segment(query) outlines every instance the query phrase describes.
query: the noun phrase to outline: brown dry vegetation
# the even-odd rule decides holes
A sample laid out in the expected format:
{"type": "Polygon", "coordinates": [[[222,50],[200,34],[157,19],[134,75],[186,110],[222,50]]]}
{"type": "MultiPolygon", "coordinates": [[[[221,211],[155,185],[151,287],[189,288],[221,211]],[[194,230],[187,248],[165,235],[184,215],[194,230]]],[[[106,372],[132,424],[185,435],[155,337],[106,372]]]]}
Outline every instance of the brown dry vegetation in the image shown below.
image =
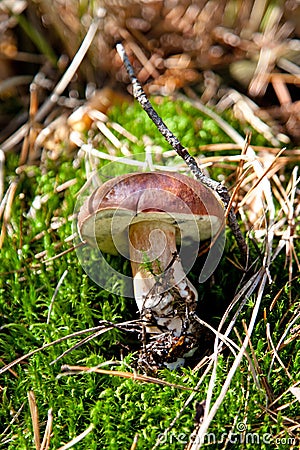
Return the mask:
{"type": "MultiPolygon", "coordinates": [[[[85,159],[86,177],[98,166],[98,160],[114,160],[121,153],[129,165],[134,156],[129,146],[139,140],[125,125],[109,119],[109,114],[115,107],[132,101],[129,79],[115,48],[117,41],[123,43],[140,81],[149,95],[154,95],[157,103],[163,103],[160,97],[169,96],[169,101],[184,101],[215,121],[231,141],[202,144],[192,151],[203,170],[224,170],[227,176],[222,179],[230,190],[233,205],[253,246],[260,246],[251,270],[239,285],[216,331],[219,341],[211,352],[193,370],[207,370],[211,377],[207,392],[207,414],[201,428],[194,430],[198,437],[205,434],[228,391],[230,383],[245,355],[255,384],[266,393],[267,407],[261,410],[275,421],[282,407],[284,411],[284,428],[277,432],[279,437],[286,433],[294,438],[299,430],[299,417],[289,417],[288,407],[299,400],[298,374],[280,360],[280,351],[299,338],[299,327],[294,320],[299,314],[298,294],[293,298],[289,288],[297,284],[300,267],[296,244],[299,237],[299,222],[300,100],[300,5],[298,1],[238,0],[141,0],[84,1],[74,0],[3,0],[0,4],[0,209],[1,228],[0,247],[14,236],[16,225],[11,223],[12,210],[23,174],[30,178],[36,165],[45,173],[47,169],[46,159],[58,162],[67,156],[76,167],[85,159]],[[293,390],[293,398],[280,407],[280,400],[288,391],[286,385],[280,394],[273,395],[272,390],[256,358],[251,338],[267,286],[272,280],[272,267],[284,250],[285,256],[281,270],[288,278],[283,287],[281,283],[264,311],[267,345],[272,359],[270,372],[275,363],[284,370],[285,380],[293,390]],[[229,347],[234,330],[237,344],[235,358],[216,401],[212,402],[212,394],[217,376],[217,361],[221,351],[220,342],[229,347]],[[286,327],[274,345],[268,318],[286,290],[288,301],[281,315],[286,327]],[[258,142],[252,146],[250,133],[245,139],[224,116],[246,129],[249,125],[258,135],[258,142]],[[253,304],[247,323],[238,317],[250,297],[253,304]],[[11,154],[18,155],[16,167],[7,174],[6,162],[11,154]],[[235,326],[239,323],[244,328],[244,336],[240,336],[235,326]],[[97,150],[99,142],[104,145],[106,152],[97,150]],[[264,141],[259,145],[259,135],[264,141]]],[[[46,248],[25,260],[25,266],[38,273],[41,268],[73,250],[71,241],[62,242],[57,240],[54,245],[56,255],[49,259],[46,248]]],[[[154,163],[160,168],[173,159],[175,152],[154,148],[154,163]]],[[[63,216],[61,206],[49,220],[51,233],[73,218],[63,216]]],[[[78,180],[71,178],[66,183],[53,185],[53,195],[64,195],[78,180]]],[[[164,382],[127,372],[119,371],[112,374],[145,382],[164,382]]],[[[34,395],[30,391],[29,400],[34,427],[39,428],[34,395]]],[[[44,448],[49,448],[53,416],[49,411],[44,448]]],[[[72,374],[90,370],[82,365],[66,368],[72,374]]],[[[231,264],[243,272],[239,259],[226,255],[231,264]]],[[[32,239],[31,243],[36,243],[49,231],[43,231],[32,239]]],[[[183,170],[184,164],[174,160],[173,170],[183,170]]],[[[195,119],[194,129],[201,130],[202,121],[195,119]]],[[[15,377],[13,363],[4,367],[15,377]]],[[[186,448],[197,449],[192,439],[186,448]]],[[[9,355],[3,355],[5,364],[9,362],[9,355]]],[[[92,431],[92,426],[86,429],[86,435],[92,431]]],[[[101,369],[93,368],[94,372],[101,373],[101,369]]],[[[144,146],[150,145],[146,136],[144,146]]],[[[18,273],[23,277],[24,267],[18,273]]]]}

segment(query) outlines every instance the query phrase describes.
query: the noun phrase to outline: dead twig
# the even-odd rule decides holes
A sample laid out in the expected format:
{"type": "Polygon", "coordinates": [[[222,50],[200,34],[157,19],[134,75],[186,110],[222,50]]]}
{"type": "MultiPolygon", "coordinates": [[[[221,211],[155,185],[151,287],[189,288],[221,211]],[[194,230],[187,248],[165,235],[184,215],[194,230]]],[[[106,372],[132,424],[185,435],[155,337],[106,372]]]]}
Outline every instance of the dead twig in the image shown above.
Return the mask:
{"type": "MultiPolygon", "coordinates": [[[[50,347],[60,343],[68,339],[71,339],[88,333],[92,333],[92,337],[97,332],[102,330],[107,331],[114,328],[110,323],[108,328],[106,321],[103,325],[103,323],[99,326],[90,328],[76,332],[72,333],[45,344],[42,346],[33,350],[9,363],[0,369],[0,375],[10,369],[16,365],[29,358],[35,354],[44,350],[50,347]]],[[[125,326],[139,321],[130,321],[128,322],[124,322],[120,324],[114,326],[125,326]]],[[[56,360],[51,363],[54,364],[56,360]]]]}
{"type": "Polygon", "coordinates": [[[70,441],[66,444],[58,448],[60,449],[57,450],[65,450],[69,449],[73,447],[79,442],[83,439],[94,429],[94,425],[91,423],[87,429],[70,441]]]}
{"type": "Polygon", "coordinates": [[[101,369],[97,367],[90,367],[92,368],[81,366],[76,366],[62,365],[61,369],[63,373],[58,376],[79,374],[82,373],[96,373],[104,375],[117,376],[123,378],[132,379],[136,381],[149,383],[161,385],[179,389],[184,390],[194,391],[195,389],[193,388],[168,382],[157,378],[145,375],[139,374],[135,372],[127,372],[115,370],[111,370],[101,369]]]}
{"type": "Polygon", "coordinates": [[[30,410],[33,428],[34,439],[35,447],[36,450],[40,450],[41,445],[40,440],[40,432],[38,414],[38,409],[34,392],[29,390],[28,395],[28,399],[30,410]]]}
{"type": "MultiPolygon", "coordinates": [[[[133,95],[137,100],[169,144],[186,163],[195,177],[206,186],[218,194],[224,204],[225,208],[227,208],[230,202],[230,197],[227,188],[220,183],[206,176],[199,167],[196,161],[182,145],[176,136],[171,132],[152,106],[145,93],[141,85],[136,77],[132,66],[123,46],[120,42],[116,47],[118,53],[125,66],[133,87],[133,95]]],[[[233,208],[230,208],[228,215],[228,222],[234,234],[242,256],[246,263],[248,257],[248,248],[237,221],[233,208]]]]}

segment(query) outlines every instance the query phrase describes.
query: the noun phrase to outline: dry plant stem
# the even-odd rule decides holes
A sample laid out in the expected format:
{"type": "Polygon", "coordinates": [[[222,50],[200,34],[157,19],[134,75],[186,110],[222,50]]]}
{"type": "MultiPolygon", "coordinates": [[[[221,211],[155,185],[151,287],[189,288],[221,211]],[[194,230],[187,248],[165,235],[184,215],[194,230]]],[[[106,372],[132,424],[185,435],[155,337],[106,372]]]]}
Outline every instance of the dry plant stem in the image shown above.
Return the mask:
{"type": "MultiPolygon", "coordinates": [[[[114,324],[110,322],[104,321],[103,320],[103,324],[98,327],[95,327],[95,332],[83,339],[66,350],[54,360],[49,363],[52,365],[56,363],[65,356],[72,351],[87,343],[91,340],[95,339],[102,334],[113,329],[118,329],[124,331],[128,331],[141,332],[140,327],[141,329],[140,320],[134,320],[132,321],[124,322],[120,324],[114,324]]],[[[79,335],[77,331],[77,336],[79,335]]],[[[91,330],[93,329],[88,329],[91,330]]]]}
{"type": "Polygon", "coordinates": [[[150,450],[154,450],[160,447],[162,442],[168,435],[168,434],[172,429],[187,407],[193,400],[195,396],[200,389],[200,387],[204,381],[211,368],[213,361],[211,360],[201,376],[195,387],[193,392],[192,392],[184,403],[184,404],[171,423],[164,431],[156,441],[155,445],[150,450]]]}
{"type": "Polygon", "coordinates": [[[7,426],[2,432],[1,430],[0,439],[0,445],[3,445],[3,442],[6,436],[10,434],[12,432],[8,433],[10,428],[18,419],[25,405],[25,402],[23,402],[19,408],[14,414],[10,422],[7,426]]]}
{"type": "MultiPolygon", "coordinates": [[[[210,383],[207,401],[208,404],[205,413],[204,419],[197,434],[197,438],[191,447],[191,450],[198,450],[204,441],[204,438],[209,426],[227,393],[233,377],[239,366],[244,355],[254,328],[256,319],[259,309],[264,289],[268,276],[264,269],[261,269],[264,273],[258,294],[255,306],[254,306],[248,330],[249,334],[245,338],[242,346],[230,370],[219,395],[212,407],[209,409],[212,392],[215,383],[216,371],[216,366],[214,369],[213,376],[210,381],[210,383]]],[[[215,344],[215,353],[216,351],[215,366],[217,363],[218,347],[217,338],[215,344]]]]}
{"type": "MultiPolygon", "coordinates": [[[[238,368],[245,353],[253,332],[260,305],[266,284],[270,281],[269,270],[272,258],[272,246],[274,234],[272,225],[274,217],[273,217],[271,209],[270,214],[270,228],[266,237],[266,249],[262,266],[255,276],[256,280],[259,284],[256,301],[252,311],[252,315],[248,327],[247,326],[248,331],[244,340],[241,348],[229,372],[219,395],[212,406],[210,406],[212,399],[213,390],[215,386],[217,375],[217,364],[219,349],[219,338],[217,334],[215,341],[213,359],[214,357],[214,365],[208,389],[204,419],[197,433],[197,438],[191,445],[191,450],[198,450],[203,442],[204,437],[214,417],[225,397],[227,393],[234,375],[238,368]]],[[[224,334],[228,336],[228,329],[224,334]]],[[[219,331],[222,325],[222,320],[219,329],[219,331]]]]}
{"type": "Polygon", "coordinates": [[[59,281],[57,285],[54,293],[51,299],[47,316],[47,320],[46,323],[49,324],[50,322],[51,313],[53,308],[54,302],[60,288],[64,280],[68,273],[68,270],[65,270],[59,281]]]}
{"type": "Polygon", "coordinates": [[[58,450],[66,450],[72,448],[79,442],[83,439],[94,429],[94,425],[91,423],[87,429],[70,441],[66,444],[59,448],[58,450]]]}
{"type": "Polygon", "coordinates": [[[41,443],[40,442],[40,431],[39,426],[38,409],[34,392],[33,391],[29,391],[27,395],[28,395],[28,399],[30,410],[32,422],[34,437],[34,441],[36,450],[40,450],[41,443]]]}
{"type": "MultiPolygon", "coordinates": [[[[206,115],[214,120],[225,132],[233,141],[237,143],[242,150],[245,148],[245,141],[243,137],[230,125],[213,111],[208,108],[195,98],[195,95],[191,89],[185,87],[185,90],[190,97],[183,95],[179,94],[174,97],[182,101],[188,102],[194,107],[206,115]]],[[[260,181],[261,190],[265,197],[270,216],[271,223],[274,219],[275,214],[275,210],[274,203],[272,197],[270,183],[268,179],[265,177],[260,181]]],[[[245,155],[252,159],[252,166],[255,173],[258,178],[262,178],[261,177],[264,171],[263,167],[257,158],[256,154],[254,150],[251,145],[248,145],[246,149],[245,155]]]]}
{"type": "Polygon", "coordinates": [[[95,373],[103,375],[114,376],[122,378],[131,379],[135,381],[146,383],[150,383],[159,385],[172,387],[178,389],[188,391],[197,391],[197,387],[195,388],[189,387],[182,385],[175,384],[164,380],[146,375],[135,373],[137,372],[128,372],[113,370],[102,369],[97,366],[93,367],[77,366],[63,365],[61,368],[62,373],[56,377],[59,378],[65,376],[88,373],[95,373]]]}
{"type": "MultiPolygon", "coordinates": [[[[132,84],[133,90],[133,95],[137,100],[161,133],[167,141],[181,158],[185,161],[195,177],[206,186],[216,192],[220,197],[224,203],[225,207],[229,206],[230,198],[227,188],[220,183],[206,176],[199,167],[196,161],[182,145],[176,136],[171,132],[152,106],[138,80],[135,75],[133,68],[129,61],[128,57],[122,44],[118,43],[116,48],[125,66],[132,84]]],[[[248,253],[248,248],[244,238],[239,227],[233,208],[228,211],[228,223],[235,237],[243,258],[246,262],[248,253]]]]}
{"type": "MultiPolygon", "coordinates": [[[[60,96],[72,79],[86,54],[93,40],[98,29],[100,19],[96,18],[91,24],[87,33],[81,45],[68,68],[54,89],[50,96],[40,108],[37,112],[34,118],[35,122],[40,122],[45,119],[45,118],[56,104],[60,96]]],[[[4,152],[9,150],[24,138],[28,132],[30,125],[30,121],[25,124],[4,142],[2,143],[1,147],[4,152]]]]}
{"type": "Polygon", "coordinates": [[[48,411],[48,418],[47,422],[43,439],[40,450],[48,450],[50,446],[50,441],[52,432],[53,420],[52,408],[51,407],[48,411]]]}
{"type": "MultiPolygon", "coordinates": [[[[0,375],[26,359],[30,358],[32,356],[37,353],[42,351],[52,346],[62,342],[68,339],[71,339],[88,333],[92,333],[92,337],[98,336],[98,333],[102,334],[115,328],[116,326],[121,327],[130,325],[134,323],[139,323],[139,321],[129,321],[118,324],[114,326],[106,322],[100,326],[94,327],[79,331],[73,333],[62,337],[33,350],[9,363],[0,369],[0,375]]],[[[50,364],[54,364],[54,363],[61,358],[59,357],[50,364]]],[[[66,354],[67,351],[63,353],[66,354]]]]}
{"type": "Polygon", "coordinates": [[[137,445],[139,437],[139,436],[137,432],[134,437],[133,444],[132,442],[131,449],[129,450],[135,450],[137,447],[137,445]]]}

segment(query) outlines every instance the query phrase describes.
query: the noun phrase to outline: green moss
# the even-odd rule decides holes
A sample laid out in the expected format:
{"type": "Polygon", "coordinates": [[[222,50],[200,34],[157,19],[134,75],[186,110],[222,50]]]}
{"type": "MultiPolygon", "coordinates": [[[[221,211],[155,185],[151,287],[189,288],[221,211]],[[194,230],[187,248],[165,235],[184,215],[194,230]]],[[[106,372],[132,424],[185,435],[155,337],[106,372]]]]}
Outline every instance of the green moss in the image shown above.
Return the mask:
{"type": "MultiPolygon", "coordinates": [[[[12,207],[12,224],[1,251],[0,304],[0,352],[3,364],[64,336],[96,325],[103,319],[114,323],[138,317],[133,300],[112,294],[98,287],[83,271],[74,252],[65,253],[53,260],[48,259],[69,248],[66,238],[72,234],[72,220],[67,220],[74,212],[76,196],[85,179],[84,164],[75,170],[71,159],[63,158],[60,162],[46,161],[46,169],[38,167],[20,177],[17,194],[12,207]],[[55,187],[73,178],[78,181],[64,192],[56,193],[55,187]],[[60,228],[52,227],[54,216],[64,219],[60,228]],[[44,199],[36,209],[32,208],[36,197],[44,199]],[[47,320],[51,298],[53,302],[49,324],[47,320]],[[36,255],[44,250],[46,257],[37,259],[36,255]],[[63,282],[56,293],[59,281],[66,272],[63,282]]],[[[0,431],[0,444],[9,450],[34,448],[32,426],[26,393],[32,389],[36,395],[42,434],[49,408],[53,409],[54,422],[50,448],[55,450],[82,432],[93,422],[94,430],[82,441],[76,445],[76,449],[111,449],[130,448],[135,434],[139,434],[138,449],[151,448],[160,435],[176,416],[191,392],[172,387],[148,384],[122,378],[92,373],[61,376],[61,364],[112,367],[104,362],[114,360],[114,368],[125,371],[133,362],[133,353],[137,347],[136,337],[115,329],[96,338],[69,353],[54,365],[49,364],[80,340],[74,338],[60,342],[14,366],[12,372],[7,371],[1,378],[0,431]],[[20,415],[10,424],[12,417],[21,408],[20,415]]],[[[268,380],[275,399],[284,393],[276,407],[292,402],[282,415],[272,417],[264,412],[265,391],[256,387],[245,358],[233,379],[227,395],[209,429],[215,440],[213,448],[223,448],[222,437],[230,432],[233,422],[242,423],[246,420],[248,432],[258,433],[261,438],[269,433],[272,439],[270,445],[260,441],[259,445],[244,442],[244,448],[275,448],[274,440],[285,424],[283,415],[298,418],[297,404],[288,390],[290,381],[276,360],[268,380]]],[[[283,254],[272,267],[274,283],[269,286],[264,297],[251,342],[262,373],[260,377],[261,384],[267,376],[273,355],[266,337],[266,324],[262,309],[266,307],[275,345],[299,307],[299,281],[289,285],[283,254]],[[279,289],[286,286],[271,312],[269,306],[279,289]]],[[[232,234],[228,231],[224,255],[212,279],[200,285],[196,284],[202,260],[197,262],[190,276],[197,286],[199,293],[199,302],[204,319],[217,327],[220,318],[234,295],[243,274],[230,262],[239,256],[232,234]]],[[[188,104],[153,98],[155,107],[172,130],[193,154],[199,154],[199,145],[220,142],[229,142],[228,138],[212,120],[202,115],[188,104]]],[[[110,119],[118,122],[138,137],[138,143],[130,144],[130,150],[142,161],[144,149],[142,139],[145,134],[165,151],[170,149],[138,104],[113,108],[110,119]]],[[[202,401],[206,396],[209,380],[207,375],[192,403],[187,407],[159,448],[163,449],[182,449],[194,427],[194,401],[202,401]]],[[[195,387],[204,369],[193,372],[189,367],[176,371],[163,370],[158,375],[161,379],[191,388],[195,387]]],[[[293,340],[279,356],[292,375],[295,383],[299,378],[299,340],[293,340]]],[[[234,360],[232,354],[226,351],[218,360],[216,385],[212,396],[215,401],[234,360]]],[[[120,273],[130,274],[129,262],[120,257],[108,257],[108,262],[120,273]]],[[[111,176],[132,170],[129,166],[124,167],[102,163],[102,174],[111,176]]],[[[7,155],[6,187],[14,176],[17,160],[15,155],[7,155]]],[[[250,319],[252,297],[241,315],[246,321],[250,319]]],[[[265,141],[253,132],[253,143],[260,145],[265,141]]],[[[171,158],[165,162],[171,166],[179,162],[179,158],[171,158]]],[[[244,337],[244,330],[240,321],[237,330],[244,337]]],[[[214,169],[211,174],[215,179],[220,171],[214,169]]],[[[243,132],[241,125],[234,121],[234,126],[243,132]]],[[[278,442],[276,448],[288,448],[278,442]]],[[[295,241],[296,251],[299,255],[299,244],[295,241]]],[[[110,282],[118,283],[118,276],[110,282]]],[[[210,443],[205,441],[204,447],[209,447],[210,443]]],[[[256,257],[255,248],[250,250],[256,257]]],[[[127,140],[116,133],[121,140],[127,140]]]]}

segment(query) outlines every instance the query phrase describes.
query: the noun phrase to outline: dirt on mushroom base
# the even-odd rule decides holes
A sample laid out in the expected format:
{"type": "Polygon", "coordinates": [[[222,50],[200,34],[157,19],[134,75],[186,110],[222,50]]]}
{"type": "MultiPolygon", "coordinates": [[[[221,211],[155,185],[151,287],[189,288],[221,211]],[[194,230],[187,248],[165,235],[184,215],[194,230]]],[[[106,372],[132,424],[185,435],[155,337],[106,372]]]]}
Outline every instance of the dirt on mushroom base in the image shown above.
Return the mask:
{"type": "MultiPolygon", "coordinates": [[[[185,358],[193,355],[197,349],[198,343],[201,336],[201,326],[197,319],[196,312],[198,296],[196,294],[191,284],[186,277],[179,284],[173,279],[169,281],[163,273],[162,276],[158,276],[155,284],[146,297],[144,303],[145,307],[141,310],[141,317],[143,330],[142,337],[142,349],[139,355],[137,363],[138,368],[148,373],[155,373],[159,369],[166,367],[170,369],[175,369],[185,364],[185,358]],[[179,322],[177,328],[181,329],[177,335],[172,331],[159,332],[163,325],[168,330],[170,323],[174,325],[174,321],[179,322]],[[174,286],[171,289],[167,290],[168,285],[174,286]]],[[[168,272],[167,277],[174,277],[174,272],[172,268],[168,272]]]]}

